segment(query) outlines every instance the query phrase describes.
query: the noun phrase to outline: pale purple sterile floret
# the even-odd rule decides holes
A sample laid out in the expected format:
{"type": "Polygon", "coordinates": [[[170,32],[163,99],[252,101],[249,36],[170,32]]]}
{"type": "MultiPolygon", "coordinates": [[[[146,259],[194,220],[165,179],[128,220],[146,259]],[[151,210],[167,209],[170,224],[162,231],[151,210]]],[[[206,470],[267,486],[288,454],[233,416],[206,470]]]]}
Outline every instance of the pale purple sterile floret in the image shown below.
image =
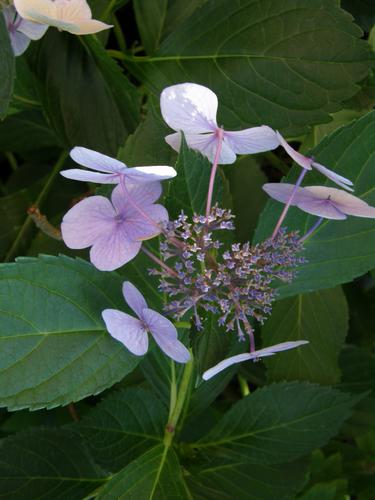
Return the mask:
{"type": "Polygon", "coordinates": [[[25,19],[21,17],[13,6],[8,6],[3,8],[3,13],[5,20],[14,54],[15,56],[19,56],[25,52],[29,45],[31,40],[37,40],[43,37],[48,28],[48,26],[33,22],[25,19]]]}
{"type": "Polygon", "coordinates": [[[175,177],[177,173],[173,167],[160,165],[158,166],[144,166],[129,168],[122,162],[118,160],[92,150],[82,147],[75,147],[70,153],[71,157],[75,162],[91,170],[75,169],[70,169],[60,172],[64,177],[75,180],[89,182],[107,184],[117,184],[121,182],[121,179],[126,179],[133,182],[141,183],[145,183],[165,180],[175,177]]]}
{"type": "Polygon", "coordinates": [[[116,186],[112,193],[112,202],[103,196],[92,196],[81,201],[65,214],[61,227],[63,240],[68,247],[74,249],[80,249],[91,247],[90,260],[99,270],[110,271],[120,267],[135,257],[141,249],[142,241],[153,238],[161,232],[159,224],[168,221],[168,212],[163,206],[154,203],[161,195],[162,190],[159,182],[144,184],[127,184],[127,193],[125,197],[121,185],[116,186]]]}
{"type": "Polygon", "coordinates": [[[256,361],[264,357],[271,356],[279,352],[295,348],[305,344],[310,343],[304,339],[299,341],[293,341],[285,342],[278,344],[256,351],[249,353],[245,353],[233,356],[226,359],[220,362],[216,365],[208,370],[204,372],[202,376],[204,380],[208,380],[227,368],[235,364],[250,360],[256,361]]]}
{"type": "Polygon", "coordinates": [[[322,174],[335,183],[341,187],[349,191],[353,191],[353,189],[348,186],[353,186],[353,183],[348,179],[336,173],[324,166],[316,162],[313,158],[305,156],[292,148],[280,133],[276,132],[280,144],[291,158],[299,165],[306,170],[316,169],[322,174]]]}
{"type": "Polygon", "coordinates": [[[240,131],[225,131],[218,126],[216,117],[218,105],[218,100],[216,94],[206,87],[192,83],[184,83],[165,88],[162,93],[160,103],[162,116],[166,122],[176,133],[166,136],[165,140],[174,150],[179,151],[181,143],[181,132],[183,132],[188,146],[206,156],[210,161],[214,161],[215,154],[218,148],[218,144],[221,136],[222,138],[221,150],[218,162],[220,164],[230,164],[236,161],[236,154],[248,154],[257,153],[274,149],[279,146],[279,141],[274,130],[267,126],[262,126],[250,128],[240,131]]]}
{"type": "Polygon", "coordinates": [[[180,363],[187,363],[190,359],[190,354],[187,348],[178,340],[177,331],[172,322],[157,312],[149,308],[144,298],[137,288],[131,282],[123,282],[123,294],[126,302],[138,317],[138,319],[125,313],[114,309],[107,309],[102,312],[102,316],[106,325],[107,329],[111,336],[122,343],[129,351],[138,356],[143,356],[148,350],[148,332],[151,334],[158,345],[163,352],[172,359],[180,363]]]}
{"type": "MultiPolygon", "coordinates": [[[[366,202],[355,196],[339,189],[322,186],[310,186],[302,188],[300,186],[296,191],[291,204],[308,213],[328,219],[334,219],[341,220],[346,219],[348,215],[367,218],[375,218],[375,208],[367,204],[366,202]]],[[[292,193],[295,188],[294,184],[280,183],[282,184],[273,183],[263,185],[264,190],[270,196],[276,200],[285,203],[289,200],[292,193]]]]}

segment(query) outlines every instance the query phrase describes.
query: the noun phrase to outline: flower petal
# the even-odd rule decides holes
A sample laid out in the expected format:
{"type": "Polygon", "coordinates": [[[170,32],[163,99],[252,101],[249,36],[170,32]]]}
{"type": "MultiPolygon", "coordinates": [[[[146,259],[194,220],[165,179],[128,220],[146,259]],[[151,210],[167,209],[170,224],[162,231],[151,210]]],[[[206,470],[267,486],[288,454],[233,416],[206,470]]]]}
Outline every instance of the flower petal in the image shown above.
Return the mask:
{"type": "Polygon", "coordinates": [[[130,180],[138,183],[142,183],[155,182],[169,179],[174,178],[177,174],[176,170],[169,166],[161,166],[143,166],[128,168],[124,174],[126,178],[130,180]]]}
{"type": "Polygon", "coordinates": [[[186,133],[201,133],[214,131],[217,127],[216,118],[218,103],[217,97],[214,92],[204,86],[192,83],[184,83],[165,88],[161,94],[160,102],[161,112],[164,119],[169,126],[176,131],[182,131],[186,133]]]}
{"type": "Polygon", "coordinates": [[[368,218],[375,218],[375,208],[369,205],[363,200],[353,195],[339,189],[322,186],[311,186],[304,188],[316,197],[322,199],[326,199],[329,197],[331,202],[342,212],[348,215],[350,215],[368,218]]]}
{"type": "Polygon", "coordinates": [[[150,309],[145,309],[143,312],[143,318],[156,342],[164,353],[172,359],[180,363],[187,363],[190,359],[190,354],[188,349],[178,340],[177,331],[172,322],[157,312],[150,309]]]}
{"type": "Polygon", "coordinates": [[[31,21],[23,19],[17,29],[17,30],[25,35],[30,39],[33,40],[37,40],[43,37],[47,30],[48,30],[48,26],[31,21]]]}
{"type": "Polygon", "coordinates": [[[331,200],[316,199],[314,200],[308,200],[297,203],[298,208],[310,214],[319,216],[327,219],[340,220],[344,220],[348,217],[344,213],[339,210],[331,200]]]}
{"type": "Polygon", "coordinates": [[[274,130],[267,126],[262,126],[258,127],[254,127],[239,131],[224,131],[224,140],[236,154],[249,154],[272,150],[279,146],[279,140],[274,130]]]}
{"type": "Polygon", "coordinates": [[[108,331],[113,338],[119,341],[132,353],[138,356],[144,355],[148,349],[148,336],[140,320],[120,311],[112,309],[107,309],[102,312],[102,316],[108,331]]]}
{"type": "Polygon", "coordinates": [[[204,380],[208,380],[227,368],[235,364],[252,359],[254,359],[250,353],[244,353],[237,355],[225,359],[203,373],[202,377],[204,380]]]}
{"type": "Polygon", "coordinates": [[[134,241],[129,238],[126,228],[119,224],[112,228],[111,233],[98,238],[94,243],[90,251],[90,259],[93,265],[98,269],[104,271],[112,271],[121,267],[125,264],[133,259],[140,251],[142,243],[138,241],[134,241]]]}
{"type": "Polygon", "coordinates": [[[159,199],[162,193],[162,187],[160,182],[155,182],[144,184],[137,184],[126,182],[126,192],[121,185],[116,186],[112,192],[111,198],[114,206],[118,212],[122,212],[131,213],[136,210],[133,205],[128,199],[129,195],[139,207],[148,206],[154,203],[158,199],[159,199]]]}
{"type": "Polygon", "coordinates": [[[312,169],[311,165],[313,161],[312,159],[305,156],[298,152],[292,148],[278,131],[276,133],[281,145],[290,157],[298,164],[302,167],[308,170],[312,169]]]}
{"type": "Polygon", "coordinates": [[[62,236],[65,243],[69,248],[78,249],[82,249],[90,246],[98,239],[111,233],[115,224],[114,220],[115,212],[109,200],[102,196],[93,196],[83,200],[78,203],[65,214],[61,226],[62,236]]]}
{"type": "Polygon", "coordinates": [[[120,182],[120,178],[119,174],[115,174],[103,173],[88,171],[81,169],[67,169],[69,170],[64,170],[59,173],[66,178],[79,181],[98,183],[105,184],[117,184],[120,182]]]}
{"type": "Polygon", "coordinates": [[[289,341],[270,346],[259,350],[251,354],[257,354],[256,358],[259,358],[273,354],[279,352],[295,348],[309,343],[309,341],[303,340],[300,340],[296,341],[289,341]]]}
{"type": "Polygon", "coordinates": [[[336,173],[324,166],[316,162],[313,162],[312,165],[314,168],[331,180],[345,189],[349,191],[353,191],[353,189],[347,186],[353,186],[353,183],[348,179],[336,173]]]}
{"type": "Polygon", "coordinates": [[[144,207],[143,208],[143,214],[136,213],[127,216],[126,223],[127,233],[132,240],[143,241],[151,239],[160,234],[162,230],[161,223],[169,221],[168,212],[162,205],[154,204],[144,207]],[[147,218],[143,215],[144,213],[147,217],[147,218]]]}
{"type": "Polygon", "coordinates": [[[143,310],[148,308],[147,304],[143,296],[135,286],[129,281],[124,281],[122,289],[124,298],[127,303],[132,310],[136,313],[139,318],[142,318],[142,314],[143,310]]]}
{"type": "Polygon", "coordinates": [[[56,20],[53,25],[58,28],[60,28],[72,34],[81,35],[94,34],[104,30],[109,29],[113,27],[113,25],[110,25],[98,20],[91,19],[89,20],[78,20],[74,23],[70,23],[68,24],[63,22],[59,23],[56,20]]]}
{"type": "Polygon", "coordinates": [[[75,147],[70,151],[70,155],[73,160],[83,166],[92,170],[96,170],[101,172],[112,173],[124,173],[127,169],[126,165],[122,162],[116,159],[110,157],[101,153],[95,151],[84,147],[75,147]]]}
{"type": "Polygon", "coordinates": [[[30,38],[25,35],[22,33],[17,32],[13,33],[10,33],[10,39],[13,51],[15,56],[19,56],[25,52],[28,47],[30,43],[30,38]]]}
{"type": "MultiPolygon", "coordinates": [[[[295,186],[294,184],[282,183],[269,183],[263,185],[262,188],[269,196],[276,200],[280,202],[286,203],[289,199],[292,193],[295,186]]],[[[299,201],[311,199],[313,200],[315,198],[310,194],[305,192],[305,188],[298,187],[292,201],[291,205],[297,205],[299,201]]]]}
{"type": "Polygon", "coordinates": [[[49,18],[55,14],[55,6],[53,1],[47,0],[14,0],[14,5],[16,9],[20,16],[26,19],[33,21],[39,22],[43,24],[48,24],[49,18]]]}

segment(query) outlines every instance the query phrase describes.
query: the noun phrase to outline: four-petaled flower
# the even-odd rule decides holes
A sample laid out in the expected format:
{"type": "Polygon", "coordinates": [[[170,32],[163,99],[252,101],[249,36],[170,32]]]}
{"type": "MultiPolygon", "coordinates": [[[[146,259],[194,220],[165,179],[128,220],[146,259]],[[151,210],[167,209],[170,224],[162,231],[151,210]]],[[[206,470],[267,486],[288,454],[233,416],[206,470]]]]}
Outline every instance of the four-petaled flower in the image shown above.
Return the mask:
{"type": "Polygon", "coordinates": [[[13,6],[8,6],[3,9],[3,13],[5,20],[14,54],[16,56],[23,54],[29,46],[31,40],[38,40],[43,36],[48,28],[48,26],[42,25],[22,18],[17,12],[13,6]]]}
{"type": "Polygon", "coordinates": [[[23,18],[45,25],[55,27],[62,31],[67,31],[76,35],[83,35],[96,33],[112,27],[113,26],[92,18],[91,10],[86,0],[14,0],[14,4],[18,12],[23,18]]]}
{"type": "Polygon", "coordinates": [[[375,218],[375,208],[367,204],[366,202],[355,196],[339,189],[322,186],[311,186],[295,189],[293,184],[281,183],[270,183],[263,186],[264,191],[270,196],[276,200],[285,203],[290,199],[291,193],[295,190],[295,194],[291,204],[308,213],[328,219],[346,219],[348,215],[367,218],[375,218]]]}
{"type": "Polygon", "coordinates": [[[113,309],[107,309],[102,312],[102,316],[108,330],[112,337],[121,342],[129,351],[138,356],[146,354],[149,342],[148,337],[148,332],[150,333],[162,351],[168,356],[177,362],[182,363],[187,363],[190,358],[190,354],[187,348],[178,340],[177,331],[172,322],[157,312],[149,308],[143,296],[133,284],[129,282],[123,282],[123,295],[130,308],[134,311],[138,318],[135,318],[124,312],[113,309]]]}
{"type": "Polygon", "coordinates": [[[112,204],[105,196],[95,196],[89,197],[79,202],[65,214],[61,227],[63,240],[68,247],[74,249],[80,249],[91,247],[90,254],[90,260],[99,270],[110,271],[120,267],[135,257],[141,249],[142,241],[150,239],[159,234],[161,230],[159,223],[168,221],[168,214],[166,209],[161,205],[153,203],[160,197],[162,190],[159,181],[146,184],[128,184],[125,196],[121,185],[116,186],[112,193],[112,204]]]}
{"type": "Polygon", "coordinates": [[[211,161],[213,161],[220,141],[222,141],[220,154],[218,164],[232,164],[236,159],[236,154],[248,154],[271,150],[279,147],[279,141],[275,132],[269,126],[262,126],[250,128],[240,131],[226,131],[219,127],[216,120],[218,101],[216,94],[204,86],[192,83],[184,83],[165,88],[162,93],[160,102],[161,112],[165,121],[176,133],[166,136],[165,140],[174,150],[179,151],[181,143],[181,132],[183,132],[188,146],[193,149],[199,151],[211,161]]]}
{"type": "Polygon", "coordinates": [[[127,179],[134,182],[139,183],[159,181],[169,179],[175,177],[176,173],[175,169],[169,166],[145,166],[129,168],[122,162],[118,160],[92,150],[82,147],[76,147],[70,151],[71,158],[78,163],[83,166],[91,170],[75,169],[70,169],[60,172],[64,177],[75,180],[89,182],[107,184],[117,184],[121,182],[121,179],[127,179]],[[96,172],[91,171],[96,170],[96,172]]]}

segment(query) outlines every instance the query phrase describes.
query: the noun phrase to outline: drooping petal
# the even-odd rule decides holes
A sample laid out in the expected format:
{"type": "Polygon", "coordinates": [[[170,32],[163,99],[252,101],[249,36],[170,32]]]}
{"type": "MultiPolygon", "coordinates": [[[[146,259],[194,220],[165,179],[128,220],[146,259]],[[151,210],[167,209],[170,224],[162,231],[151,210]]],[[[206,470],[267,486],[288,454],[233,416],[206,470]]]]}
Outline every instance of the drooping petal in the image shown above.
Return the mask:
{"type": "Polygon", "coordinates": [[[225,359],[203,373],[202,378],[207,381],[216,375],[230,366],[239,363],[253,359],[252,355],[249,353],[245,353],[237,355],[225,359]]]}
{"type": "Polygon", "coordinates": [[[81,169],[70,169],[59,172],[63,177],[74,180],[88,182],[106,184],[118,184],[120,180],[120,176],[116,173],[112,174],[108,173],[103,173],[88,171],[81,169]]]}
{"type": "Polygon", "coordinates": [[[104,235],[96,240],[90,250],[90,259],[93,265],[98,269],[102,271],[112,271],[121,267],[125,264],[133,259],[140,251],[142,243],[138,241],[131,240],[125,227],[120,223],[113,227],[110,234],[104,235]]]}
{"type": "MultiPolygon", "coordinates": [[[[299,340],[297,341],[289,341],[270,346],[256,351],[257,356],[255,357],[259,358],[272,354],[283,351],[295,348],[309,343],[309,341],[303,340],[299,340]]],[[[254,354],[256,353],[251,353],[254,354]]]]}
{"type": "Polygon", "coordinates": [[[363,200],[353,195],[339,189],[322,186],[311,186],[304,188],[316,198],[325,199],[329,198],[332,204],[342,212],[348,215],[369,218],[375,218],[375,208],[369,205],[363,200]]]}
{"type": "Polygon", "coordinates": [[[29,39],[34,40],[38,40],[43,37],[47,30],[48,30],[48,26],[31,21],[23,19],[16,30],[20,32],[27,36],[29,39]]]}
{"type": "Polygon", "coordinates": [[[124,298],[127,303],[132,310],[136,313],[139,318],[142,318],[143,309],[147,309],[147,304],[143,296],[135,286],[129,281],[124,281],[122,289],[124,298]]]}
{"type": "Polygon", "coordinates": [[[305,156],[293,149],[287,142],[279,132],[276,132],[278,138],[280,142],[280,144],[291,158],[298,164],[302,167],[308,170],[312,169],[311,165],[313,161],[312,159],[305,156]]]}
{"type": "MultiPolygon", "coordinates": [[[[267,183],[262,186],[262,188],[269,196],[278,201],[284,203],[288,201],[295,187],[295,184],[281,183],[267,183]]],[[[301,201],[309,199],[313,200],[314,199],[313,195],[305,192],[305,188],[297,188],[296,192],[290,205],[297,205],[299,201],[301,201]]]]}
{"type": "Polygon", "coordinates": [[[146,354],[148,347],[148,336],[140,320],[120,311],[112,309],[107,309],[101,312],[108,331],[113,338],[119,341],[132,353],[138,356],[146,354]]]}
{"type": "Polygon", "coordinates": [[[83,200],[78,203],[65,214],[61,226],[62,236],[65,243],[69,248],[76,249],[82,249],[90,246],[99,238],[108,236],[112,231],[115,224],[114,218],[116,213],[109,200],[102,196],[93,196],[83,200]]]}
{"type": "Polygon", "coordinates": [[[314,161],[312,164],[313,167],[328,178],[340,186],[349,191],[353,191],[354,190],[348,186],[353,186],[353,183],[348,179],[336,173],[322,165],[314,161]]]}
{"type": "Polygon", "coordinates": [[[274,130],[267,126],[262,126],[258,127],[254,127],[239,131],[224,131],[224,141],[228,143],[229,147],[237,154],[251,154],[276,149],[279,145],[279,140],[274,130]]]}
{"type": "Polygon", "coordinates": [[[10,39],[13,51],[15,56],[19,56],[25,52],[28,47],[30,43],[30,39],[25,35],[17,31],[13,33],[10,33],[10,39]]]}
{"type": "Polygon", "coordinates": [[[95,151],[84,147],[75,147],[70,151],[70,155],[73,160],[83,166],[92,170],[96,170],[100,172],[113,173],[124,173],[127,169],[126,165],[122,162],[116,159],[110,157],[101,153],[95,151]]]}
{"type": "Polygon", "coordinates": [[[218,103],[217,97],[214,92],[204,86],[192,83],[184,83],[165,88],[161,94],[160,102],[161,112],[164,119],[169,126],[176,131],[182,131],[185,133],[194,133],[196,134],[214,131],[217,127],[216,118],[218,103]]]}
{"type": "Polygon", "coordinates": [[[178,340],[177,331],[172,322],[157,312],[150,309],[145,309],[143,312],[143,319],[156,342],[164,353],[172,359],[180,363],[187,363],[190,359],[190,354],[188,349],[178,340]]]}

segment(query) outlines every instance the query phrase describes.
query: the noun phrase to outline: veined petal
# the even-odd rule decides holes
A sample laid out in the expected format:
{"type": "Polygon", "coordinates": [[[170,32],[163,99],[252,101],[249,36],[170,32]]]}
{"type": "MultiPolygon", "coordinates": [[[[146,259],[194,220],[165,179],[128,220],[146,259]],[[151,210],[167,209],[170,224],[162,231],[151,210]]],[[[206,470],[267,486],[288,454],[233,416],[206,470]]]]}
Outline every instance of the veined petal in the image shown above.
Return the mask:
{"type": "Polygon", "coordinates": [[[126,178],[132,181],[139,183],[144,183],[160,181],[169,179],[174,178],[177,174],[176,170],[169,166],[161,166],[143,166],[128,168],[124,174],[126,178]]]}
{"type": "Polygon", "coordinates": [[[156,342],[164,353],[172,359],[180,363],[187,363],[190,359],[190,354],[188,349],[178,340],[177,331],[172,322],[157,312],[150,309],[145,309],[142,316],[150,331],[156,342]]]}
{"type": "Polygon", "coordinates": [[[279,146],[279,140],[274,130],[267,126],[262,126],[258,127],[254,127],[239,131],[224,131],[224,141],[228,143],[229,147],[237,154],[249,154],[272,150],[279,146]]]}
{"type": "Polygon", "coordinates": [[[37,40],[43,37],[47,30],[48,30],[48,26],[31,21],[23,19],[17,29],[17,30],[25,35],[30,39],[33,40],[37,40]]]}
{"type": "Polygon", "coordinates": [[[217,97],[214,92],[204,86],[192,83],[184,83],[165,88],[161,94],[160,102],[161,112],[164,119],[169,126],[176,131],[182,131],[185,133],[193,133],[197,134],[201,133],[214,131],[217,127],[216,118],[218,103],[217,97]]]}
{"type": "Polygon", "coordinates": [[[103,173],[88,171],[81,169],[70,169],[59,172],[62,176],[69,179],[87,182],[106,184],[118,184],[120,181],[120,174],[114,173],[113,174],[107,173],[103,173]]]}
{"type": "Polygon", "coordinates": [[[254,358],[252,356],[250,353],[244,353],[237,355],[225,359],[203,373],[202,378],[207,381],[216,375],[230,366],[234,364],[240,363],[254,358]]]}
{"type": "Polygon", "coordinates": [[[348,179],[336,173],[322,165],[314,161],[312,164],[313,167],[328,178],[345,189],[349,191],[353,191],[354,190],[348,186],[353,186],[353,182],[348,179]]]}
{"type": "Polygon", "coordinates": [[[121,267],[135,257],[140,251],[142,243],[140,242],[131,240],[128,235],[126,228],[123,224],[117,224],[112,229],[110,234],[104,235],[100,238],[96,239],[90,251],[90,259],[93,265],[98,269],[102,271],[112,271],[121,267]]]}
{"type": "Polygon", "coordinates": [[[147,304],[143,296],[135,286],[129,281],[124,281],[122,289],[124,298],[127,303],[132,310],[136,313],[139,318],[142,318],[142,313],[144,309],[147,309],[147,304]]]}
{"type": "Polygon", "coordinates": [[[54,0],[56,5],[56,14],[61,17],[63,17],[67,20],[74,21],[78,19],[84,20],[85,19],[91,19],[92,15],[91,10],[86,0],[69,0],[68,2],[65,0],[54,0]]]}
{"type": "Polygon", "coordinates": [[[113,189],[111,197],[112,202],[117,211],[128,215],[135,213],[139,213],[134,205],[135,204],[139,207],[148,206],[154,203],[158,199],[159,199],[162,193],[162,187],[160,182],[155,182],[144,184],[138,184],[126,182],[126,192],[120,184],[113,189]],[[130,196],[133,203],[127,198],[130,196]]]}
{"type": "Polygon", "coordinates": [[[25,52],[28,47],[30,43],[30,38],[25,35],[24,34],[17,31],[14,33],[9,33],[12,47],[15,57],[19,56],[25,52]]]}
{"type": "Polygon", "coordinates": [[[26,19],[44,24],[48,24],[49,18],[54,16],[56,9],[53,1],[49,0],[14,0],[14,5],[16,9],[20,16],[26,19]]]}
{"type": "Polygon", "coordinates": [[[300,202],[297,205],[300,209],[310,214],[319,216],[327,219],[340,220],[344,220],[348,217],[330,200],[326,199],[316,199],[314,200],[308,200],[300,202]]]}
{"type": "Polygon", "coordinates": [[[148,336],[140,320],[120,311],[112,309],[107,309],[102,312],[102,316],[108,331],[113,338],[119,341],[132,353],[138,356],[146,354],[148,347],[148,336]]]}
{"type": "Polygon", "coordinates": [[[62,22],[60,25],[57,21],[54,22],[54,26],[62,29],[76,35],[81,35],[94,34],[113,27],[113,25],[110,25],[98,20],[91,19],[89,20],[77,20],[74,24],[73,22],[69,23],[62,22]]]}
{"type": "Polygon", "coordinates": [[[292,148],[278,131],[276,133],[281,145],[290,157],[298,164],[302,167],[308,170],[312,169],[311,165],[313,161],[312,159],[305,156],[298,152],[292,148]]]}
{"type": "Polygon", "coordinates": [[[287,350],[295,348],[309,343],[309,341],[303,340],[300,340],[296,341],[289,341],[270,346],[259,350],[251,354],[257,354],[256,358],[260,358],[268,355],[287,350]]]}
{"type": "MultiPolygon", "coordinates": [[[[295,184],[281,183],[267,183],[262,186],[262,189],[271,197],[276,200],[280,202],[285,203],[289,200],[292,193],[295,187],[295,184]]],[[[309,199],[313,200],[314,198],[312,194],[305,192],[305,188],[298,187],[292,200],[291,205],[297,205],[299,201],[307,200],[309,199]]]]}
{"type": "Polygon", "coordinates": [[[107,237],[112,231],[115,224],[114,218],[115,216],[115,211],[108,199],[102,196],[93,196],[83,200],[78,203],[65,214],[61,226],[62,236],[65,243],[69,248],[76,249],[82,249],[90,246],[98,239],[107,237]]]}
{"type": "Polygon", "coordinates": [[[156,204],[143,207],[143,213],[135,213],[126,217],[126,228],[129,238],[139,241],[143,241],[151,239],[160,234],[162,229],[160,223],[168,221],[168,211],[161,205],[156,204]]]}
{"type": "Polygon", "coordinates": [[[116,159],[110,157],[101,153],[95,151],[84,147],[75,147],[70,151],[70,155],[73,160],[83,166],[92,170],[96,170],[100,172],[113,173],[123,173],[127,171],[126,165],[122,162],[116,159]]]}

